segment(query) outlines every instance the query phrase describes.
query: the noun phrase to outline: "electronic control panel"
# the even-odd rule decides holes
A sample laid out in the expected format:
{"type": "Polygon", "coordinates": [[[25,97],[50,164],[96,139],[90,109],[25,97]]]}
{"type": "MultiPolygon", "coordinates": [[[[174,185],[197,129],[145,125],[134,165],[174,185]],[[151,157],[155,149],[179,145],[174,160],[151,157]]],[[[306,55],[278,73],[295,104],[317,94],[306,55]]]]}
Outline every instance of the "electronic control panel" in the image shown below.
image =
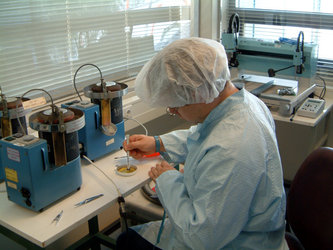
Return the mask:
{"type": "Polygon", "coordinates": [[[31,145],[39,141],[40,140],[39,138],[32,135],[24,135],[24,136],[20,134],[15,134],[13,135],[2,139],[9,143],[14,144],[12,145],[22,146],[26,146],[31,145]]]}
{"type": "Polygon", "coordinates": [[[319,99],[309,98],[304,101],[304,102],[300,107],[297,112],[298,115],[306,117],[315,118],[321,114],[323,112],[325,104],[325,100],[319,99]]]}

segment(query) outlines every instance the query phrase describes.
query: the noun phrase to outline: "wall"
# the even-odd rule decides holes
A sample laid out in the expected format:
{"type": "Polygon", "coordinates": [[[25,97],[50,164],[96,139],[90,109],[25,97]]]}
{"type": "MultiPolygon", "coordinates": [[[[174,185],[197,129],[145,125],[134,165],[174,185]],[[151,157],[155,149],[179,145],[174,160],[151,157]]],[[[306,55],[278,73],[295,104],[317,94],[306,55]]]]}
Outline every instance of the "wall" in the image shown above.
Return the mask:
{"type": "Polygon", "coordinates": [[[202,37],[212,39],[218,41],[220,41],[220,27],[221,13],[221,9],[220,0],[201,0],[200,3],[200,9],[199,13],[200,17],[199,30],[199,36],[202,37]]]}
{"type": "MultiPolygon", "coordinates": [[[[327,126],[328,126],[328,136],[327,140],[325,144],[325,146],[332,147],[333,149],[333,106],[332,108],[329,119],[327,126]]],[[[331,104],[332,106],[333,104],[333,88],[329,88],[331,89],[328,89],[325,96],[326,102],[331,104]]],[[[327,108],[327,105],[326,106],[327,108]]]]}

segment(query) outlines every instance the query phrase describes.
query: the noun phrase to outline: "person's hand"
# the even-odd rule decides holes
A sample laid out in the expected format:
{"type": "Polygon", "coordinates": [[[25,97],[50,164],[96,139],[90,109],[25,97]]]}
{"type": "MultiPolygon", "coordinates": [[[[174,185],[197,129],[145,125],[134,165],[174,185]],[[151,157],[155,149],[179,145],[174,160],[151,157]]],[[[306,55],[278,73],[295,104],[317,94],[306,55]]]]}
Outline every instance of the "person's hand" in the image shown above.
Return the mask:
{"type": "Polygon", "coordinates": [[[131,135],[129,138],[129,144],[127,144],[126,139],[123,143],[123,146],[126,151],[129,151],[129,155],[136,159],[140,159],[145,155],[147,155],[155,153],[155,140],[153,136],[139,135],[131,135]]]}
{"type": "Polygon", "coordinates": [[[161,161],[163,162],[156,164],[156,166],[151,168],[151,169],[148,174],[149,174],[150,178],[155,182],[156,182],[156,179],[163,173],[167,171],[173,170],[177,170],[175,168],[170,165],[165,161],[161,161]]]}

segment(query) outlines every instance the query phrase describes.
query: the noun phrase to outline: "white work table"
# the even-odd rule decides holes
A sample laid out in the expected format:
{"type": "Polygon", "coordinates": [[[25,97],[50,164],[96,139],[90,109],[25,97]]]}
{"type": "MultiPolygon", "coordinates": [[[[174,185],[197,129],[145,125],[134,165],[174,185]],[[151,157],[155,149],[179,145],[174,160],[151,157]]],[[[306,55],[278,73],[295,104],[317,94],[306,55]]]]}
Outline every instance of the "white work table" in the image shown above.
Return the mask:
{"type": "MultiPolygon", "coordinates": [[[[115,187],[109,179],[95,167],[86,160],[82,158],[82,184],[81,189],[51,205],[41,212],[35,212],[20,206],[8,200],[6,192],[0,193],[0,225],[14,233],[22,237],[39,247],[44,248],[82,224],[88,221],[99,214],[104,210],[117,202],[118,194],[115,187]],[[101,193],[105,195],[91,202],[75,208],[74,204],[101,193]],[[51,222],[61,211],[62,209],[63,213],[61,220],[56,224],[51,222]]],[[[138,167],[137,173],[132,176],[121,176],[115,173],[115,168],[117,161],[114,157],[125,156],[125,151],[118,151],[114,153],[95,161],[95,165],[105,172],[115,183],[124,197],[138,189],[149,181],[148,172],[151,167],[155,165],[159,158],[147,158],[146,160],[138,161],[131,159],[131,163],[138,167]]],[[[5,190],[5,183],[0,183],[0,190],[5,190]]]]}

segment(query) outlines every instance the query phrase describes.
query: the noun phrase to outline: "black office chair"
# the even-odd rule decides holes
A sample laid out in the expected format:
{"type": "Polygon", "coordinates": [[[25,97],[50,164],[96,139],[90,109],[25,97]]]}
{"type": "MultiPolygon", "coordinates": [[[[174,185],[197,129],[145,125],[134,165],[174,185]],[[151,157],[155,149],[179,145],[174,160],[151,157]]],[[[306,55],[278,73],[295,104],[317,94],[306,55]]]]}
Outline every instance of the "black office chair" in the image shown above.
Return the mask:
{"type": "Polygon", "coordinates": [[[290,249],[314,249],[318,250],[323,249],[333,249],[333,148],[325,147],[321,147],[312,152],[305,160],[296,174],[291,184],[287,199],[287,211],[286,215],[287,223],[290,227],[293,233],[286,232],[286,239],[290,249]]]}

